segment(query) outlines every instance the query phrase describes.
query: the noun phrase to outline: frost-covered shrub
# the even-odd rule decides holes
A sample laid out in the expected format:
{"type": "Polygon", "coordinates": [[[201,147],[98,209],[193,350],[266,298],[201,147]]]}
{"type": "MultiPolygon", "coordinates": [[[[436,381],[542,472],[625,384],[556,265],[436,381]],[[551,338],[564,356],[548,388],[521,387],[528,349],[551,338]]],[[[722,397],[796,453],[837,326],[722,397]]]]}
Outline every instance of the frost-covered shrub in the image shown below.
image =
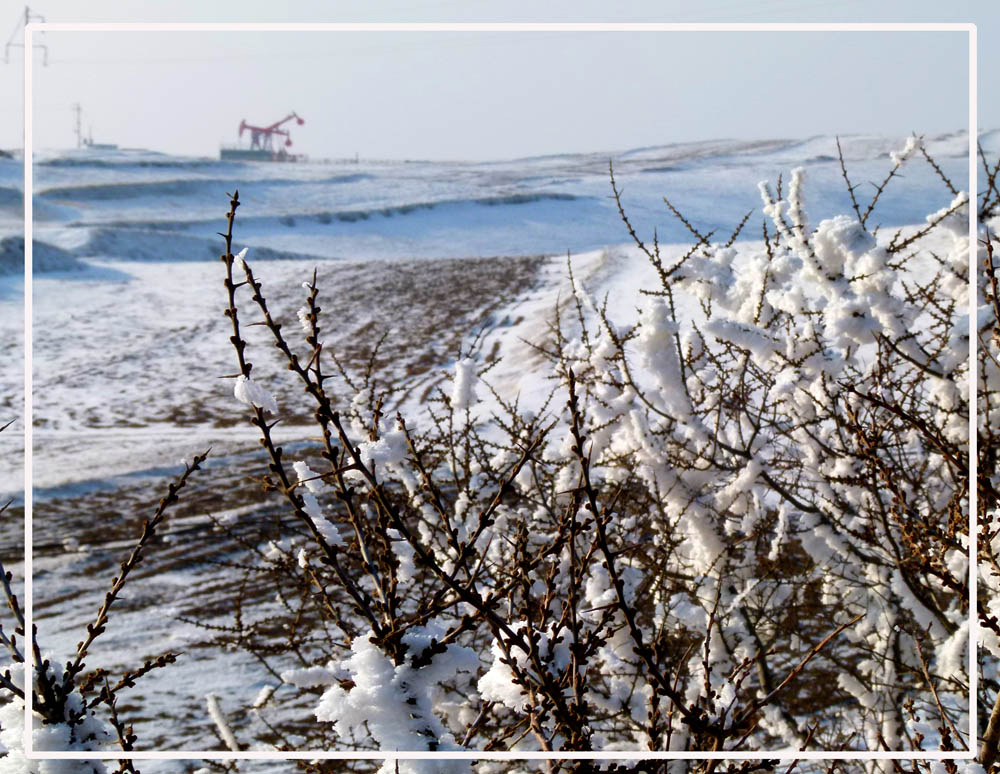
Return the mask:
{"type": "MultiPolygon", "coordinates": [[[[522,411],[517,398],[491,389],[488,357],[468,351],[457,359],[453,380],[416,417],[388,416],[371,372],[348,405],[335,407],[315,275],[291,339],[273,316],[249,262],[231,252],[238,195],[232,196],[224,264],[237,365],[235,396],[248,405],[270,459],[264,485],[280,494],[297,524],[258,555],[278,584],[288,621],[281,627],[239,621],[237,642],[262,658],[276,677],[254,709],[311,696],[312,717],[294,725],[304,744],[364,750],[573,750],[964,749],[968,727],[968,198],[942,176],[949,201],[922,226],[885,236],[871,225],[879,196],[904,163],[921,163],[922,144],[911,139],[869,204],[858,201],[848,179],[854,214],[807,222],[804,172],[794,170],[787,192],[761,185],[765,219],[761,243],[714,242],[685,220],[697,244],[673,259],[641,239],[618,201],[629,232],[657,272],[661,287],[646,291],[637,320],[596,300],[577,282],[571,303],[557,310],[549,340],[534,342],[556,384],[540,410],[522,411]],[[250,360],[242,326],[249,312],[265,328],[313,409],[320,445],[290,461],[270,433],[281,413],[250,360]]],[[[441,770],[441,764],[399,761],[399,771],[441,770]]]]}
{"type": "Polygon", "coordinates": [[[1000,191],[997,186],[1000,161],[990,167],[983,156],[983,191],[979,199],[980,242],[977,253],[977,265],[981,267],[976,297],[978,341],[977,482],[977,507],[979,519],[978,550],[979,557],[978,576],[979,587],[978,612],[980,627],[980,731],[982,735],[980,761],[988,772],[997,772],[1000,746],[1000,636],[1000,501],[1000,364],[1000,287],[996,249],[997,217],[1000,213],[1000,191]]]}
{"type": "MultiPolygon", "coordinates": [[[[110,675],[105,669],[87,669],[86,660],[94,642],[106,631],[112,606],[124,588],[130,574],[139,564],[168,508],[178,500],[178,493],[204,460],[206,455],[198,455],[177,480],[171,484],[152,517],[144,523],[142,532],[129,556],[121,563],[119,573],[112,580],[93,622],[87,625],[73,657],[61,665],[38,644],[37,625],[33,625],[29,647],[25,648],[25,617],[13,585],[14,576],[0,562],[0,578],[5,602],[14,620],[10,630],[0,626],[0,640],[7,651],[0,666],[0,774],[105,774],[109,770],[103,761],[75,759],[30,760],[26,757],[25,738],[26,693],[30,684],[32,712],[31,743],[33,754],[43,756],[45,751],[72,752],[97,752],[106,757],[110,749],[116,747],[125,752],[133,752],[136,739],[132,726],[119,716],[117,705],[120,694],[150,672],[174,662],[176,657],[171,652],[152,659],[119,676],[110,675]]],[[[138,774],[130,760],[119,760],[116,774],[138,774]]],[[[10,503],[0,508],[1,515],[10,503]]]]}

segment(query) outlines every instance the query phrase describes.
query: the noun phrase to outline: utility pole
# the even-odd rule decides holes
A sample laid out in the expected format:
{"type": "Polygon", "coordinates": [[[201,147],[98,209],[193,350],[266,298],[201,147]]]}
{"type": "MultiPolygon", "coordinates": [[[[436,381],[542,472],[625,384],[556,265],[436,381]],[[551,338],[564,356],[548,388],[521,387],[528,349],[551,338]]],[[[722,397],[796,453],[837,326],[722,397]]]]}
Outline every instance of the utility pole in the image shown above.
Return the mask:
{"type": "Polygon", "coordinates": [[[76,118],[75,123],[75,131],[77,142],[77,146],[78,148],[82,147],[82,137],[81,120],[82,108],[79,103],[75,103],[71,108],[75,113],[76,118]]]}
{"type": "MultiPolygon", "coordinates": [[[[18,22],[15,27],[5,46],[4,53],[4,64],[10,64],[10,52],[12,48],[24,48],[23,38],[24,29],[30,22],[44,22],[45,18],[41,15],[33,11],[27,6],[25,6],[23,16],[18,22]]],[[[37,42],[33,42],[32,49],[41,49],[43,53],[43,66],[47,66],[48,62],[48,49],[46,45],[37,42]]]]}

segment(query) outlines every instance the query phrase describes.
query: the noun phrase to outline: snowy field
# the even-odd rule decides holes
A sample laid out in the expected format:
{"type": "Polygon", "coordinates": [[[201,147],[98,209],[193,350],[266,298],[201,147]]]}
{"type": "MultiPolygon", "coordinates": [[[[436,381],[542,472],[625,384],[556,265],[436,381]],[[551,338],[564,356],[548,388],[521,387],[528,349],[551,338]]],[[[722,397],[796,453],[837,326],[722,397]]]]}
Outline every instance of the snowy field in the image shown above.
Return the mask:
{"type": "MultiPolygon", "coordinates": [[[[246,742],[268,734],[249,706],[268,679],[249,655],[227,645],[236,544],[223,540],[211,517],[237,523],[249,543],[274,504],[247,482],[246,471],[264,464],[253,429],[232,394],[233,353],[228,340],[220,238],[229,191],[240,189],[236,246],[245,246],[277,316],[292,320],[303,299],[301,284],[317,271],[329,344],[350,369],[363,368],[377,339],[391,331],[379,358],[391,386],[406,379],[407,390],[392,394],[390,409],[416,407],[452,374],[456,360],[482,331],[479,351],[500,354],[490,380],[502,396],[519,394],[528,406],[546,391],[544,370],[525,343],[541,339],[553,309],[567,298],[567,253],[576,278],[598,299],[607,298],[611,316],[632,314],[656,275],[630,240],[610,192],[609,156],[628,216],[644,240],[655,232],[666,256],[682,254],[692,235],[666,208],[664,195],[700,230],[725,239],[748,211],[754,211],[740,240],[761,240],[759,181],[775,182],[798,166],[805,167],[810,222],[851,211],[833,136],[797,141],[715,142],[483,163],[396,162],[244,164],[131,151],[44,152],[35,162],[35,239],[40,271],[34,275],[34,595],[42,645],[63,660],[100,604],[108,580],[182,459],[212,447],[210,462],[163,532],[87,663],[119,671],[169,650],[181,654],[176,663],[142,681],[120,705],[145,749],[199,750],[221,747],[203,697],[215,692],[246,742]]],[[[15,461],[22,418],[22,281],[16,246],[21,204],[20,164],[0,158],[0,342],[0,421],[16,420],[2,440],[15,461]]],[[[877,217],[882,230],[911,229],[952,200],[930,166],[916,158],[880,200],[877,217]]],[[[843,137],[841,142],[849,174],[867,199],[905,138],[843,137]]],[[[967,136],[927,137],[926,148],[959,190],[968,188],[967,136]]],[[[280,404],[292,405],[293,383],[261,355],[257,368],[280,404]]],[[[309,416],[292,412],[276,436],[290,451],[312,443],[303,428],[309,416]]],[[[3,524],[4,557],[18,573],[19,507],[3,524]]],[[[11,463],[0,474],[0,489],[23,505],[20,467],[11,463]]],[[[1000,132],[980,138],[989,157],[1000,151],[1000,132]]],[[[265,613],[274,590],[253,590],[265,613]]],[[[252,342],[266,340],[259,328],[247,333],[252,342]]]]}
{"type": "MultiPolygon", "coordinates": [[[[360,343],[360,331],[376,337],[398,324],[407,332],[413,327],[398,297],[414,288],[409,273],[440,289],[443,282],[425,278],[450,268],[422,266],[415,259],[524,258],[515,270],[501,269],[502,296],[492,296],[472,284],[444,297],[466,315],[495,310],[532,286],[541,264],[531,258],[555,255],[553,276],[562,277],[567,251],[585,262],[607,262],[607,256],[581,256],[629,241],[611,195],[607,163],[612,158],[628,216],[648,238],[655,228],[660,243],[686,250],[691,234],[665,209],[664,195],[703,233],[727,234],[749,210],[761,210],[756,184],[805,166],[810,213],[814,221],[850,210],[833,138],[745,143],[722,141],[641,149],[623,153],[549,157],[479,164],[412,162],[245,164],[172,157],[138,151],[89,151],[42,154],[35,166],[35,235],[42,268],[60,270],[35,276],[35,363],[36,487],[45,488],[92,480],[96,460],[118,473],[133,471],[166,443],[171,452],[156,461],[176,460],[174,439],[218,441],[213,425],[235,422],[223,387],[212,378],[229,372],[229,345],[221,331],[221,270],[217,264],[227,191],[241,189],[237,246],[250,246],[259,272],[294,310],[298,286],[316,267],[342,277],[328,293],[335,303],[350,297],[349,310],[338,309],[338,326],[346,320],[345,341],[360,343]],[[394,262],[385,272],[377,261],[394,262]]],[[[947,202],[934,172],[923,162],[911,164],[881,199],[877,215],[884,228],[917,224],[947,202]]],[[[2,371],[1,407],[16,415],[21,400],[19,255],[12,248],[0,253],[4,355],[13,366],[2,371]]],[[[900,138],[843,137],[844,157],[863,197],[884,176],[900,138]]],[[[628,249],[612,250],[600,286],[630,309],[646,263],[628,249]]],[[[15,241],[21,213],[20,164],[0,158],[0,238],[15,241]]],[[[966,137],[957,134],[928,140],[927,148],[960,189],[967,179],[966,137]]],[[[417,338],[418,358],[446,369],[458,350],[417,338]]],[[[0,491],[18,492],[20,475],[12,470],[0,478],[0,491]]],[[[447,311],[424,293],[414,292],[405,301],[447,311]]],[[[741,237],[759,240],[759,215],[749,222],[741,237]]],[[[445,338],[472,333],[443,319],[436,327],[453,327],[445,338]]],[[[987,150],[1000,140],[993,132],[980,138],[987,150]]]]}

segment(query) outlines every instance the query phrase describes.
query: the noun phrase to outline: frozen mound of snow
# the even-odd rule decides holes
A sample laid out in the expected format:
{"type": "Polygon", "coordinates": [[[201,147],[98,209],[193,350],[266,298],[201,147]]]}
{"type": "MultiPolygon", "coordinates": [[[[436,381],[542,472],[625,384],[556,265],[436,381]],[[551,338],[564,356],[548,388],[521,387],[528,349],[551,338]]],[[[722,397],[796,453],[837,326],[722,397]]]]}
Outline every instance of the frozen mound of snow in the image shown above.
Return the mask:
{"type": "MultiPolygon", "coordinates": [[[[93,229],[87,242],[75,250],[78,255],[134,261],[195,261],[218,260],[224,247],[222,240],[217,237],[198,237],[160,230],[150,230],[114,227],[93,229]]],[[[259,246],[254,246],[254,255],[257,260],[276,260],[327,259],[300,252],[279,250],[259,246]]]]}
{"type": "MultiPolygon", "coordinates": [[[[7,186],[0,186],[0,220],[9,219],[14,222],[23,223],[24,209],[23,193],[19,188],[7,186]]],[[[35,222],[50,221],[65,221],[70,220],[76,216],[76,211],[72,208],[39,200],[35,197],[33,209],[33,217],[35,222]]]]}
{"type": "Polygon", "coordinates": [[[215,158],[174,156],[159,152],[142,149],[100,149],[86,148],[59,150],[40,150],[35,152],[35,167],[68,167],[117,168],[130,166],[174,169],[181,168],[223,167],[224,163],[215,158]]]}
{"type": "MultiPolygon", "coordinates": [[[[87,266],[78,260],[70,253],[53,245],[35,240],[33,244],[33,274],[81,270],[87,266]]],[[[24,270],[24,237],[12,236],[0,239],[0,275],[9,275],[22,274],[24,270]]]]}
{"type": "MultiPolygon", "coordinates": [[[[171,177],[167,179],[119,180],[81,184],[77,183],[60,185],[36,192],[36,198],[60,202],[95,202],[133,200],[143,197],[154,199],[165,196],[175,197],[182,196],[188,197],[202,195],[214,199],[233,186],[233,179],[206,177],[171,177]]],[[[330,176],[313,181],[317,184],[342,185],[373,180],[375,175],[357,173],[330,176]]],[[[301,186],[306,181],[300,178],[289,177],[251,181],[256,187],[283,188],[301,186]]],[[[122,166],[121,174],[135,173],[135,168],[143,168],[148,165],[131,164],[122,166]]],[[[177,165],[182,172],[184,167],[177,165]]]]}

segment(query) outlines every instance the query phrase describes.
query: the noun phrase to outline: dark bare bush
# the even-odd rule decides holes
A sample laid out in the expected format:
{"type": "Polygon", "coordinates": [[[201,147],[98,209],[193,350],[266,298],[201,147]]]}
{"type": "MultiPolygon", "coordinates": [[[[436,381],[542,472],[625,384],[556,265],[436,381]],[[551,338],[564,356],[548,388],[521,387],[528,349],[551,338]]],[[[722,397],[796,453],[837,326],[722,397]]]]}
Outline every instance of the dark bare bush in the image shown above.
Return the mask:
{"type": "MultiPolygon", "coordinates": [[[[33,714],[31,732],[32,746],[34,755],[48,751],[96,752],[101,758],[113,757],[114,746],[126,753],[134,751],[137,738],[132,726],[118,712],[120,695],[149,673],[175,662],[178,655],[167,652],[117,676],[102,668],[87,669],[86,660],[94,644],[108,628],[112,607],[123,591],[131,573],[139,566],[168,510],[176,503],[189,478],[206,459],[207,453],[195,457],[180,476],[169,485],[153,515],[144,522],[137,542],[112,579],[93,622],[88,624],[74,655],[61,665],[39,645],[37,625],[33,624],[30,642],[26,645],[24,612],[14,588],[14,576],[0,563],[4,598],[13,620],[13,629],[0,628],[0,640],[9,654],[9,663],[3,666],[0,682],[6,701],[0,709],[0,771],[22,774],[45,774],[56,771],[77,774],[104,774],[109,770],[102,760],[49,761],[26,758],[24,745],[26,689],[29,684],[33,714]]],[[[118,760],[117,774],[140,774],[130,759],[118,760]]],[[[8,508],[8,503],[0,509],[0,516],[8,508]]]]}

